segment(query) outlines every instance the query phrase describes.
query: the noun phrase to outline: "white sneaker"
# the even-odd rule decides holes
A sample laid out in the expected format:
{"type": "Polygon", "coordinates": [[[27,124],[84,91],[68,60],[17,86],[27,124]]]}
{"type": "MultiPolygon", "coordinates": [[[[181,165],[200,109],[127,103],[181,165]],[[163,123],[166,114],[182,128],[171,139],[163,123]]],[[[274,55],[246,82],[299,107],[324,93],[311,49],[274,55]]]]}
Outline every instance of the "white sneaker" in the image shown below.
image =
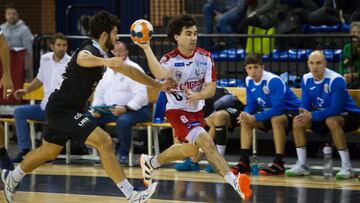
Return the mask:
{"type": "Polygon", "coordinates": [[[296,165],[295,165],[290,169],[285,171],[286,176],[291,176],[289,177],[296,176],[302,176],[306,175],[304,176],[310,175],[310,170],[308,166],[304,165],[301,165],[298,161],[296,165]]]}
{"type": "Polygon", "coordinates": [[[11,171],[9,170],[3,169],[1,172],[1,179],[4,185],[4,191],[5,197],[8,203],[12,203],[14,199],[15,191],[17,189],[17,185],[20,184],[14,180],[11,174],[11,171]]]}
{"type": "Polygon", "coordinates": [[[149,186],[152,182],[153,177],[155,176],[156,170],[160,169],[152,167],[151,163],[151,159],[155,158],[153,157],[155,156],[151,156],[143,154],[142,154],[140,159],[140,163],[142,170],[142,175],[144,180],[144,184],[147,186],[149,186]]]}
{"type": "Polygon", "coordinates": [[[351,179],[353,175],[352,170],[351,168],[346,168],[342,167],[340,171],[337,173],[336,174],[336,179],[340,180],[347,179],[351,179]]]}
{"type": "Polygon", "coordinates": [[[155,191],[158,184],[157,182],[153,182],[148,188],[144,190],[133,190],[129,199],[127,200],[131,203],[142,203],[146,201],[152,196],[155,191]]]}

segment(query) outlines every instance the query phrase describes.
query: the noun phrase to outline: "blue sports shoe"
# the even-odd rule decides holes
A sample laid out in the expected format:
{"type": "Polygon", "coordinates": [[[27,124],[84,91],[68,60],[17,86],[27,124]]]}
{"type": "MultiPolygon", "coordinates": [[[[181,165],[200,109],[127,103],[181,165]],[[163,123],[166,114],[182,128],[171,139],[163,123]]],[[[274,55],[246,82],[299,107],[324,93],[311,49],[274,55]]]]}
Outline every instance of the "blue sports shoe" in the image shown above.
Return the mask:
{"type": "Polygon", "coordinates": [[[208,164],[208,165],[205,166],[204,170],[209,173],[215,173],[215,171],[212,166],[208,164]]]}
{"type": "Polygon", "coordinates": [[[194,162],[189,158],[188,158],[186,159],[185,159],[183,163],[181,163],[175,164],[175,169],[178,171],[199,171],[200,169],[200,168],[199,164],[194,162]]]}

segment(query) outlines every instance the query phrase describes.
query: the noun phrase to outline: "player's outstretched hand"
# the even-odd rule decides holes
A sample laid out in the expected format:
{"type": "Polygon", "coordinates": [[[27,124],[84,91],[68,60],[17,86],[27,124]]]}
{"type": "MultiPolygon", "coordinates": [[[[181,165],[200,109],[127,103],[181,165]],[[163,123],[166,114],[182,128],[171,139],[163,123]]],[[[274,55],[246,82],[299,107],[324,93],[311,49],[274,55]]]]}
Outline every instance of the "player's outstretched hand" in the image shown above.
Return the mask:
{"type": "Polygon", "coordinates": [[[109,58],[105,59],[105,66],[106,66],[113,69],[116,68],[120,68],[123,64],[124,63],[122,59],[119,57],[111,57],[113,58],[109,58]]]}
{"type": "Polygon", "coordinates": [[[174,79],[170,78],[165,79],[162,83],[161,81],[160,89],[163,91],[168,91],[173,88],[176,88],[178,84],[177,83],[174,79]]]}

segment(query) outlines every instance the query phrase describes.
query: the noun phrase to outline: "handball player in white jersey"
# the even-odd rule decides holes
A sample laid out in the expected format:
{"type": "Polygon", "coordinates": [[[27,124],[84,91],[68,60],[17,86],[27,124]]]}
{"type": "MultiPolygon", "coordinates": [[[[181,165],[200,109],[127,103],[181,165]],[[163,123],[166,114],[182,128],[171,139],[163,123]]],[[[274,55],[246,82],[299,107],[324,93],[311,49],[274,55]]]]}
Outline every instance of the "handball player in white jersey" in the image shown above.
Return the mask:
{"type": "Polygon", "coordinates": [[[157,156],[141,155],[141,165],[145,184],[150,184],[154,175],[161,165],[172,161],[179,160],[197,155],[199,149],[203,151],[208,161],[213,167],[235,190],[243,199],[249,199],[252,194],[249,177],[244,174],[239,174],[237,178],[231,171],[226,161],[217,151],[212,138],[204,129],[204,118],[202,110],[205,101],[203,100],[214,96],[216,88],[216,82],[215,67],[210,52],[197,47],[197,29],[195,19],[189,15],[180,15],[172,20],[168,26],[168,37],[170,41],[176,44],[177,48],[165,55],[159,62],[156,58],[149,44],[150,43],[138,44],[144,51],[151,71],[157,79],[164,79],[171,78],[176,80],[178,84],[177,87],[166,93],[168,102],[166,108],[166,118],[173,127],[176,137],[184,143],[182,144],[175,144],[157,156]]]}

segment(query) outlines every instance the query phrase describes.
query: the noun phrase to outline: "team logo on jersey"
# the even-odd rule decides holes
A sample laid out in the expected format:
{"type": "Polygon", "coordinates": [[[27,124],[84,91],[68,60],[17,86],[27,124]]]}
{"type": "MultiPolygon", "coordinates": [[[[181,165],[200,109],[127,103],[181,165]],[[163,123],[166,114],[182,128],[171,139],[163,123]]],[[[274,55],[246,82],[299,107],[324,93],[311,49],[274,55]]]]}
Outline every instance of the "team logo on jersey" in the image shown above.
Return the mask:
{"type": "Polygon", "coordinates": [[[196,66],[200,66],[201,65],[206,66],[207,64],[207,62],[203,62],[195,61],[196,66]]]}
{"type": "Polygon", "coordinates": [[[264,94],[269,94],[269,90],[267,86],[263,86],[262,91],[263,89],[264,94]]]}
{"type": "Polygon", "coordinates": [[[190,66],[193,62],[194,61],[191,61],[187,63],[186,66],[190,66]]]}
{"type": "Polygon", "coordinates": [[[178,81],[180,81],[182,77],[182,72],[180,71],[176,71],[175,74],[175,79],[178,81]]]}
{"type": "Polygon", "coordinates": [[[267,107],[266,106],[266,102],[261,98],[257,98],[257,103],[263,108],[267,107]]]}
{"type": "Polygon", "coordinates": [[[174,63],[174,66],[177,67],[181,67],[185,66],[185,63],[183,62],[177,62],[179,63],[174,63]]]}
{"type": "Polygon", "coordinates": [[[329,86],[326,82],[324,85],[324,91],[325,93],[329,93],[329,86]]]}
{"type": "Polygon", "coordinates": [[[200,70],[198,69],[195,70],[195,74],[198,78],[200,75],[200,70]]]}
{"type": "Polygon", "coordinates": [[[322,98],[318,97],[316,99],[316,105],[315,103],[316,107],[321,108],[323,107],[324,101],[322,98]]]}

